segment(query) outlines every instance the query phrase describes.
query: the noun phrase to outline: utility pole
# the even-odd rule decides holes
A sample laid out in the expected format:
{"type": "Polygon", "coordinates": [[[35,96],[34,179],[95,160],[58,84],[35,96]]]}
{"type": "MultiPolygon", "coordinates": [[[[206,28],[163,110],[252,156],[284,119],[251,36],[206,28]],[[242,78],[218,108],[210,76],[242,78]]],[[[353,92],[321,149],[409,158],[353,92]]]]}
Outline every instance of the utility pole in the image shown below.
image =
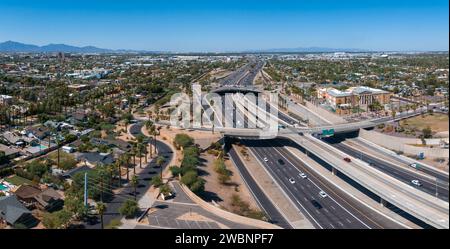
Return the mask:
{"type": "Polygon", "coordinates": [[[87,191],[87,172],[85,172],[84,179],[84,204],[86,208],[88,206],[87,199],[88,192],[87,191]]]}

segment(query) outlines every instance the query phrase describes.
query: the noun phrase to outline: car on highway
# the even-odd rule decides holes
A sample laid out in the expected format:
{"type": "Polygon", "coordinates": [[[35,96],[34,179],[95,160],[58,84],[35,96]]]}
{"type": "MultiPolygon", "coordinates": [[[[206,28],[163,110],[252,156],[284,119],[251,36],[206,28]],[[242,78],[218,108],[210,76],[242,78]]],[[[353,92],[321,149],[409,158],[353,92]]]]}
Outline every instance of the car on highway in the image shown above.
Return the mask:
{"type": "Polygon", "coordinates": [[[411,165],[410,163],[410,167],[417,169],[417,164],[416,163],[412,163],[411,165]]]}
{"type": "Polygon", "coordinates": [[[318,202],[315,200],[311,200],[312,205],[317,209],[321,209],[322,207],[322,205],[318,202]]]}
{"type": "Polygon", "coordinates": [[[351,162],[351,159],[347,157],[346,156],[343,160],[349,163],[351,162]]]}
{"type": "Polygon", "coordinates": [[[304,179],[308,177],[307,176],[305,173],[300,173],[299,176],[304,179]]]}
{"type": "Polygon", "coordinates": [[[262,159],[266,162],[268,162],[268,158],[266,157],[265,157],[262,159]]]}
{"type": "Polygon", "coordinates": [[[410,182],[414,185],[418,186],[422,186],[422,183],[418,180],[413,180],[410,182]]]}
{"type": "Polygon", "coordinates": [[[328,196],[324,191],[320,191],[319,194],[322,198],[326,198],[328,196]]]}
{"type": "Polygon", "coordinates": [[[281,165],[284,165],[285,164],[283,160],[282,159],[278,159],[278,163],[281,165]]]}
{"type": "Polygon", "coordinates": [[[294,178],[289,178],[290,183],[292,184],[296,183],[295,182],[294,178]]]}

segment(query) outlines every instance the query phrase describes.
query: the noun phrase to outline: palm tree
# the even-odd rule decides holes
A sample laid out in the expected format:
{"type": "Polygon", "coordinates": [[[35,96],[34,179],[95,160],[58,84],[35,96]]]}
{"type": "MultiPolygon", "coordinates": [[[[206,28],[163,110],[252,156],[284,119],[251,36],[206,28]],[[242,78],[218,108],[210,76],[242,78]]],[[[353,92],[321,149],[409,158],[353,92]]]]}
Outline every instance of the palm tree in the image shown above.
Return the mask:
{"type": "Polygon", "coordinates": [[[133,147],[131,152],[133,157],[133,173],[136,174],[135,168],[136,166],[136,157],[137,151],[136,144],[133,144],[133,147]]]}
{"type": "Polygon", "coordinates": [[[100,216],[101,222],[101,229],[104,229],[104,221],[103,217],[104,213],[105,212],[107,207],[106,206],[103,202],[98,202],[96,208],[100,216]]]}
{"type": "Polygon", "coordinates": [[[134,189],[134,196],[136,202],[137,199],[137,187],[139,183],[139,180],[137,176],[135,175],[134,174],[131,180],[131,183],[134,189]]]}
{"type": "Polygon", "coordinates": [[[143,153],[142,143],[138,143],[137,145],[137,149],[139,157],[139,166],[141,170],[142,168],[142,151],[143,153]]]}
{"type": "Polygon", "coordinates": [[[162,166],[165,161],[165,158],[163,156],[159,156],[156,161],[157,166],[160,167],[160,174],[162,180],[162,170],[163,172],[162,166]]]}

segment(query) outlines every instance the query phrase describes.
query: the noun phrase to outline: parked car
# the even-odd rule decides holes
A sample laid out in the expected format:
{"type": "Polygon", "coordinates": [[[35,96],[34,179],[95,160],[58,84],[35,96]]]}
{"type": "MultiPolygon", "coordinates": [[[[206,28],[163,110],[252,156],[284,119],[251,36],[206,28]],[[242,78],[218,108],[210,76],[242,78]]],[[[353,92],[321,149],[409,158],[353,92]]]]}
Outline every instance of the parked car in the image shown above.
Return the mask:
{"type": "Polygon", "coordinates": [[[347,157],[346,156],[343,160],[349,163],[351,162],[351,159],[347,157]]]}

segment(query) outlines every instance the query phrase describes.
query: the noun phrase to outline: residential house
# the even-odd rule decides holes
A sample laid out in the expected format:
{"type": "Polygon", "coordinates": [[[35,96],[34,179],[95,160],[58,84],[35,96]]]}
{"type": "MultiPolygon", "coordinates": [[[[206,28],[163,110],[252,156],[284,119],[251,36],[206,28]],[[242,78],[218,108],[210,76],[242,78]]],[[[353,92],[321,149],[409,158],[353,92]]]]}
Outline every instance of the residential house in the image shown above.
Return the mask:
{"type": "Polygon", "coordinates": [[[115,163],[115,159],[111,153],[110,153],[89,152],[85,153],[81,153],[76,160],[83,161],[87,164],[93,167],[97,165],[107,165],[115,163]]]}
{"type": "Polygon", "coordinates": [[[35,196],[42,192],[41,191],[39,187],[30,185],[20,185],[14,192],[14,193],[21,202],[27,207],[34,207],[35,200],[35,196]]]}
{"type": "Polygon", "coordinates": [[[88,166],[80,166],[67,171],[62,175],[65,179],[67,179],[71,178],[76,174],[80,172],[84,172],[92,170],[92,168],[88,166]]]}
{"type": "Polygon", "coordinates": [[[14,227],[20,226],[24,226],[28,228],[32,227],[37,225],[39,221],[35,218],[29,210],[19,201],[15,195],[11,195],[9,196],[4,196],[0,197],[0,221],[3,221],[10,225],[14,227]]]}
{"type": "Polygon", "coordinates": [[[35,196],[36,204],[37,207],[42,210],[50,211],[54,211],[58,210],[62,208],[64,204],[64,201],[62,195],[52,188],[47,188],[39,193],[39,194],[35,196]]]}
{"type": "Polygon", "coordinates": [[[46,127],[42,125],[37,125],[39,126],[33,126],[27,127],[25,131],[27,136],[30,137],[42,140],[51,134],[49,128],[46,127]]]}

